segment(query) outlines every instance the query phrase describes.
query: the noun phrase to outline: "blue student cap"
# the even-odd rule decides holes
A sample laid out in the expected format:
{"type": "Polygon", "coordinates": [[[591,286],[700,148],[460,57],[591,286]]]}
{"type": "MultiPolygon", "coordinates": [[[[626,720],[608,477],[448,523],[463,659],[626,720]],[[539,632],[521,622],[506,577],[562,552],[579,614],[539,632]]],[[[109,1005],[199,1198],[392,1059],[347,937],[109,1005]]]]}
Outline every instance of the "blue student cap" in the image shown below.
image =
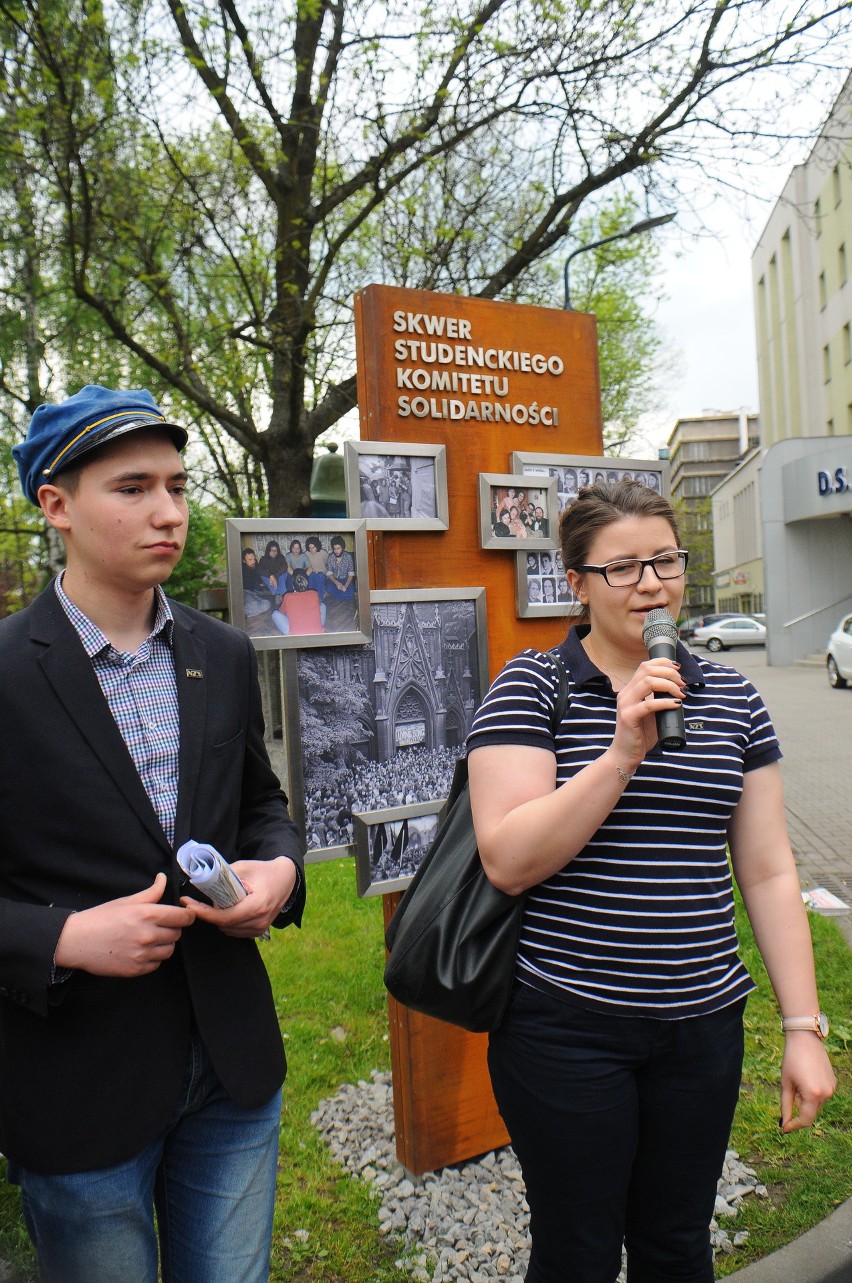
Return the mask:
{"type": "Polygon", "coordinates": [[[88,385],[59,404],[41,404],[32,416],[25,440],[15,445],[12,451],[25,495],[34,505],[39,506],[37,492],[41,486],[50,482],[64,469],[77,462],[81,456],[119,436],[136,430],[162,427],[168,431],[177,449],[182,450],[186,444],[188,435],[185,429],[166,420],[149,391],[145,389],[115,391],[99,385],[88,385]]]}

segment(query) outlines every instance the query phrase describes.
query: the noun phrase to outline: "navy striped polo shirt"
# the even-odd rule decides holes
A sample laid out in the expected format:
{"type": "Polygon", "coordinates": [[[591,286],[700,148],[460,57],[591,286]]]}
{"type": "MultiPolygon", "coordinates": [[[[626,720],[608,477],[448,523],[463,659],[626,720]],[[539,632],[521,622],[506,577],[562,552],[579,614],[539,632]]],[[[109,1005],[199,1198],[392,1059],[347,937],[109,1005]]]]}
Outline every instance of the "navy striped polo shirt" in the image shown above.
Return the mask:
{"type": "MultiPolygon", "coordinates": [[[[526,904],[518,956],[518,979],[573,1003],[615,1014],[674,1019],[709,1013],[739,1000],[755,987],[737,954],[731,873],[726,850],[726,828],[742,791],[744,773],[780,759],[781,753],[767,710],[753,685],[732,668],[697,657],[678,644],[678,659],[687,688],[683,705],[687,742],[685,750],[652,749],[645,757],[611,813],[583,850],[560,871],[531,889],[526,904]]],[[[475,716],[467,751],[486,745],[528,745],[556,751],[558,787],[603,753],[613,740],[617,702],[609,680],[589,659],[580,643],[589,626],[573,627],[558,650],[569,677],[569,703],[554,746],[550,726],[558,689],[558,674],[551,656],[529,649],[509,662],[495,680],[475,716]]]]}

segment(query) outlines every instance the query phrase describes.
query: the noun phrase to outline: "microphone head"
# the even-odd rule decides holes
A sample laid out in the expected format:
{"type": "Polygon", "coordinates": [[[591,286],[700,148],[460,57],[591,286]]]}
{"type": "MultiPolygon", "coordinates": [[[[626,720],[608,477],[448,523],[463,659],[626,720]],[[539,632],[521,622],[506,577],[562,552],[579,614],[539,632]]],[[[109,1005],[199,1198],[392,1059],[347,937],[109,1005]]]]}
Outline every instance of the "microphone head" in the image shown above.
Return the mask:
{"type": "Polygon", "coordinates": [[[643,626],[643,641],[647,649],[655,640],[664,639],[677,643],[678,634],[675,622],[669,611],[665,608],[652,608],[646,615],[643,626]]]}

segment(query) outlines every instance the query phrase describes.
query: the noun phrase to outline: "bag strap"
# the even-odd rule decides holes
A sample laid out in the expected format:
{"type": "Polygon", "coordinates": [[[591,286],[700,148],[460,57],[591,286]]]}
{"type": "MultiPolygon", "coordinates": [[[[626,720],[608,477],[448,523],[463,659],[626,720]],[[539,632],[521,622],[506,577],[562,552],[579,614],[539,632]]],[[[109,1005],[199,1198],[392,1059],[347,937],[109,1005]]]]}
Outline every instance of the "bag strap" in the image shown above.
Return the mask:
{"type": "MultiPolygon", "coordinates": [[[[455,806],[459,799],[466,791],[468,784],[468,759],[466,754],[456,761],[451,787],[441,823],[431,849],[420,865],[385,930],[385,939],[388,950],[392,950],[403,917],[411,900],[411,894],[422,879],[432,859],[433,852],[455,806]]],[[[553,650],[547,653],[557,669],[558,677],[558,692],[551,719],[551,730],[555,741],[557,732],[568,705],[569,691],[567,672],[561,659],[553,650]]],[[[470,804],[467,800],[468,816],[470,804]]]]}
{"type": "Polygon", "coordinates": [[[558,677],[558,689],[556,702],[554,706],[551,723],[551,731],[555,742],[558,730],[567,709],[569,694],[568,679],[566,669],[556,650],[549,650],[548,654],[556,666],[558,677]]]}
{"type": "MultiPolygon", "coordinates": [[[[561,658],[554,649],[545,653],[552,661],[557,670],[558,680],[557,698],[552,712],[550,728],[554,741],[568,705],[569,689],[567,673],[561,658]]],[[[468,760],[466,754],[456,760],[453,777],[444,813],[447,816],[466,786],[468,781],[468,760]]]]}

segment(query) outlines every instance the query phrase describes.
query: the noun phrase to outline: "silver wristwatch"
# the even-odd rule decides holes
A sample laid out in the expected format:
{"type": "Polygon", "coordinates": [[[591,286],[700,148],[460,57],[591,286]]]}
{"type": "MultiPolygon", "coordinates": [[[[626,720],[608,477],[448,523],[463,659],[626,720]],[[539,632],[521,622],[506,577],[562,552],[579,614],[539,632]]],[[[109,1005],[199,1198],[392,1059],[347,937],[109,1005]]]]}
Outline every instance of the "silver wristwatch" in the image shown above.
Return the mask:
{"type": "Polygon", "coordinates": [[[823,1042],[828,1036],[830,1027],[827,1015],[823,1011],[810,1016],[792,1016],[782,1018],[781,1026],[783,1032],[798,1031],[809,1031],[815,1033],[823,1042]]]}

